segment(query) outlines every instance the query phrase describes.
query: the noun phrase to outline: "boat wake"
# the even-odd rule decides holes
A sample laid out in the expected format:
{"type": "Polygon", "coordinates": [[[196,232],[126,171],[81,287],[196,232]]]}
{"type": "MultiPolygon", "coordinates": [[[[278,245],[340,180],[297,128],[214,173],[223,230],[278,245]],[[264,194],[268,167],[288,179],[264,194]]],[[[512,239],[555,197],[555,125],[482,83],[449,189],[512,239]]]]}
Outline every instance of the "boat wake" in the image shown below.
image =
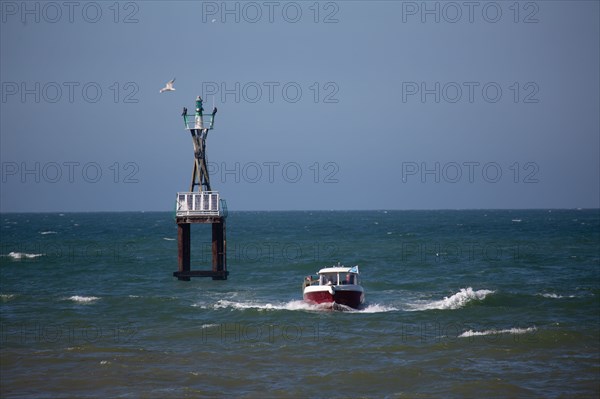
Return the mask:
{"type": "Polygon", "coordinates": [[[400,309],[394,307],[377,304],[373,304],[363,305],[359,308],[355,309],[345,305],[341,304],[334,303],[332,307],[330,306],[333,310],[340,311],[355,313],[381,313],[397,311],[400,309]]]}
{"type": "Polygon", "coordinates": [[[263,303],[251,301],[245,302],[238,302],[226,300],[220,300],[211,305],[201,304],[195,304],[191,306],[207,309],[216,309],[246,310],[251,309],[261,311],[275,311],[279,310],[296,311],[314,311],[318,312],[335,310],[353,313],[378,313],[395,311],[400,310],[396,308],[378,304],[372,304],[364,306],[359,309],[355,309],[339,304],[324,303],[320,304],[311,304],[301,300],[293,300],[288,302],[274,303],[263,303]]]}
{"type": "Polygon", "coordinates": [[[9,254],[5,255],[0,255],[2,256],[9,257],[16,260],[25,259],[31,259],[35,258],[46,255],[44,254],[34,254],[18,252],[10,252],[9,254]]]}
{"type": "Polygon", "coordinates": [[[469,330],[459,335],[459,338],[462,338],[478,336],[496,335],[505,334],[522,334],[529,333],[537,331],[537,327],[531,327],[527,328],[516,328],[497,330],[493,330],[477,331],[469,330]]]}
{"type": "Polygon", "coordinates": [[[391,312],[401,310],[395,307],[377,304],[368,304],[368,305],[357,310],[356,309],[352,309],[350,310],[356,312],[361,313],[380,313],[391,312]]]}
{"type": "Polygon", "coordinates": [[[437,310],[458,309],[462,308],[468,304],[476,301],[480,301],[484,299],[489,295],[494,293],[496,291],[486,290],[479,290],[475,291],[470,287],[466,288],[463,288],[457,293],[449,297],[445,297],[444,299],[435,301],[419,301],[408,305],[407,311],[437,310]]]}

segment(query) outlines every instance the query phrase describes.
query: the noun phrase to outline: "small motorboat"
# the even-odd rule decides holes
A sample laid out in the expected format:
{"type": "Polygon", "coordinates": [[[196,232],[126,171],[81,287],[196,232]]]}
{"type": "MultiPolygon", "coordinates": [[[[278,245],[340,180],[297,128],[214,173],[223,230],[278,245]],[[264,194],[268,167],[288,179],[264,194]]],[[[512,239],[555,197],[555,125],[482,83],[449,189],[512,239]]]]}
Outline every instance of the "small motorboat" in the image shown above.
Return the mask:
{"type": "Polygon", "coordinates": [[[318,277],[308,276],[305,278],[303,286],[303,297],[306,302],[313,304],[331,304],[334,309],[339,305],[341,305],[356,309],[364,302],[364,290],[360,283],[358,266],[350,267],[346,267],[338,263],[338,265],[321,269],[318,273],[318,277]]]}

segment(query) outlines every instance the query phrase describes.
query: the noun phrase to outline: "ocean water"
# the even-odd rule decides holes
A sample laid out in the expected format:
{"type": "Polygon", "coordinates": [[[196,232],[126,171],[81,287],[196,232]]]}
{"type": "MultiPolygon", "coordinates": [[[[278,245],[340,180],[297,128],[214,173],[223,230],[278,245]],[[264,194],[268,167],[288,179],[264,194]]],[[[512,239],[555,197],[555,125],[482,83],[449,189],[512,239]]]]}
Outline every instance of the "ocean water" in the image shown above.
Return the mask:
{"type": "MultiPolygon", "coordinates": [[[[112,213],[0,214],[1,247],[0,252],[0,394],[1,398],[110,397],[180,398],[184,397],[315,398],[582,397],[598,398],[600,390],[600,210],[477,210],[467,211],[253,212],[231,212],[227,221],[228,281],[197,278],[185,283],[171,277],[177,266],[176,226],[171,213],[112,213]],[[301,286],[304,277],[339,261],[348,266],[359,265],[366,294],[366,305],[358,311],[330,311],[302,303],[301,286]]],[[[210,227],[192,226],[192,269],[210,269],[210,227]]]]}

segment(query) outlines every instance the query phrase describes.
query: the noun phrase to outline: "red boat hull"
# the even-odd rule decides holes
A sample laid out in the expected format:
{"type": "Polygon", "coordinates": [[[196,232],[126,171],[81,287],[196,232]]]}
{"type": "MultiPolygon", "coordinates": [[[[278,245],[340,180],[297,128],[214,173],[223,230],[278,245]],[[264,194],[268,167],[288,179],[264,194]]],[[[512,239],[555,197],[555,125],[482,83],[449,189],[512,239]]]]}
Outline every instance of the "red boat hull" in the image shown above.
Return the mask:
{"type": "Polygon", "coordinates": [[[316,304],[333,303],[344,305],[356,309],[364,302],[364,295],[363,291],[339,290],[334,291],[333,296],[329,291],[325,291],[305,292],[303,296],[305,301],[316,304]]]}

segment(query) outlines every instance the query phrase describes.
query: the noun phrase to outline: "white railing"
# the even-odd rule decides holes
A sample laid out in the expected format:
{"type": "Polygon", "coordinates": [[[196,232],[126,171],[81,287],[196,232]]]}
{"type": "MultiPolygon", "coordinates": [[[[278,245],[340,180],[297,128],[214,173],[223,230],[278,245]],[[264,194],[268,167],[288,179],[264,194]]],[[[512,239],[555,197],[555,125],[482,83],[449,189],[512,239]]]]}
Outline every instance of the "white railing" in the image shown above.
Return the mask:
{"type": "Polygon", "coordinates": [[[203,114],[201,121],[203,123],[199,123],[194,115],[189,115],[185,116],[184,121],[185,121],[186,129],[207,129],[211,130],[214,126],[214,115],[210,114],[203,114]]]}
{"type": "Polygon", "coordinates": [[[219,197],[219,192],[210,192],[181,192],[177,193],[176,208],[176,216],[203,215],[221,216],[221,213],[219,197]]]}

